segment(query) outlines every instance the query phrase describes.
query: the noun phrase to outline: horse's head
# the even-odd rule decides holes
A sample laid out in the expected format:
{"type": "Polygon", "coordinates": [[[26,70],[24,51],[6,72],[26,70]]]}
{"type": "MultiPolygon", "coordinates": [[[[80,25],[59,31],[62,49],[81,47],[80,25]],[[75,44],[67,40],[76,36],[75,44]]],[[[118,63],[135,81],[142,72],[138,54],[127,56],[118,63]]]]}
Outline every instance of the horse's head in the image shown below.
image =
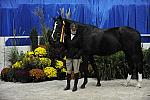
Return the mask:
{"type": "Polygon", "coordinates": [[[51,36],[53,40],[54,41],[58,43],[62,43],[69,47],[70,46],[74,46],[78,45],[79,42],[81,42],[81,36],[83,35],[78,35],[82,32],[79,31],[79,26],[77,22],[71,20],[65,19],[64,19],[60,16],[54,19],[54,24],[53,31],[51,36]],[[71,39],[72,41],[69,40],[71,39]]]}
{"type": "Polygon", "coordinates": [[[62,17],[60,16],[56,18],[54,18],[54,22],[53,31],[51,36],[54,41],[58,42],[59,40],[59,42],[63,42],[64,36],[64,29],[65,23],[62,17]]]}

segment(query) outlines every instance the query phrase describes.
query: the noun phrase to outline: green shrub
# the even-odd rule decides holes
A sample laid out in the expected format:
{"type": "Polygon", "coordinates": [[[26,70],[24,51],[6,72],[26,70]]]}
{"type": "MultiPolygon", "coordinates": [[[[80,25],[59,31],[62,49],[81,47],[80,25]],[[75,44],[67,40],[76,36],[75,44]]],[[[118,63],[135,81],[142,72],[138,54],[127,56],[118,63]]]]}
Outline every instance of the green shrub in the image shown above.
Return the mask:
{"type": "MultiPolygon", "coordinates": [[[[94,56],[98,70],[100,76],[101,74],[101,79],[104,80],[119,79],[125,79],[127,78],[128,70],[128,64],[125,58],[125,54],[123,52],[120,52],[116,53],[110,56],[94,56]]],[[[144,61],[143,66],[143,78],[148,78],[146,79],[150,78],[150,62],[149,64],[150,60],[150,49],[146,50],[143,50],[143,56],[144,54],[143,63],[144,61]]],[[[89,77],[94,77],[94,73],[92,68],[90,66],[89,71],[89,77]]],[[[133,73],[132,79],[133,78],[137,78],[136,71],[134,68],[133,73]]]]}
{"type": "Polygon", "coordinates": [[[31,46],[31,50],[34,51],[38,46],[38,34],[36,30],[36,28],[33,28],[30,34],[31,46]]]}

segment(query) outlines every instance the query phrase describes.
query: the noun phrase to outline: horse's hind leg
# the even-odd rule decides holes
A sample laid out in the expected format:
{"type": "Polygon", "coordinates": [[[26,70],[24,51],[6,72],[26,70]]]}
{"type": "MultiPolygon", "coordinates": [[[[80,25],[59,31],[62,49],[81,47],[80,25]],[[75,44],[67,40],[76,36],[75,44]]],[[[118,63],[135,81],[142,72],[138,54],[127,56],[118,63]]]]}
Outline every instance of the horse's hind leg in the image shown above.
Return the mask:
{"type": "MultiPolygon", "coordinates": [[[[137,63],[137,68],[138,74],[137,72],[138,76],[138,82],[137,87],[141,88],[142,77],[143,69],[143,59],[140,59],[137,63]]],[[[139,58],[140,58],[140,57],[139,56],[139,58]]]]}
{"type": "Polygon", "coordinates": [[[126,85],[127,87],[130,82],[133,72],[133,70],[134,66],[132,61],[129,56],[125,56],[127,57],[128,67],[129,65],[128,69],[128,73],[127,80],[125,85],[126,85]]]}
{"type": "Polygon", "coordinates": [[[133,63],[135,67],[137,70],[136,69],[136,73],[138,76],[138,82],[137,87],[141,88],[142,77],[143,69],[143,55],[142,50],[140,46],[138,46],[135,50],[133,58],[132,58],[134,63],[133,63]]]}
{"type": "Polygon", "coordinates": [[[99,71],[97,67],[93,56],[90,56],[89,59],[90,62],[94,71],[95,75],[97,79],[97,85],[95,86],[101,86],[100,79],[101,78],[99,74],[99,71]]]}
{"type": "Polygon", "coordinates": [[[138,77],[138,82],[136,86],[140,88],[141,88],[142,77],[143,67],[142,59],[139,58],[141,58],[138,54],[135,59],[134,64],[136,69],[136,73],[138,77]]]}
{"type": "Polygon", "coordinates": [[[131,77],[130,75],[133,73],[133,68],[134,68],[138,69],[136,70],[136,74],[138,74],[138,82],[137,87],[141,88],[139,87],[141,87],[142,77],[143,65],[142,60],[143,62],[142,58],[142,54],[136,53],[132,54],[132,55],[130,59],[128,59],[129,67],[129,72],[127,80],[127,83],[130,81],[131,77]],[[133,64],[132,65],[132,63],[133,63],[133,64]],[[133,66],[133,67],[132,68],[132,66],[133,66]]]}

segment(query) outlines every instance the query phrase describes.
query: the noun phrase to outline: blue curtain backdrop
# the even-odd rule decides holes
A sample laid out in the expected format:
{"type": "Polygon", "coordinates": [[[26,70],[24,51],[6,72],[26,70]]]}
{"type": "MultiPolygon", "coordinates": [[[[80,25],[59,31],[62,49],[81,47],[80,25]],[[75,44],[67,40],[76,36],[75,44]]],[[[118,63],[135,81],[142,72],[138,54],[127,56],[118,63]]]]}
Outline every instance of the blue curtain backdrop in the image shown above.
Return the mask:
{"type": "Polygon", "coordinates": [[[31,33],[30,32],[33,27],[36,27],[39,33],[40,36],[41,34],[41,24],[38,16],[36,16],[34,12],[39,8],[42,9],[43,13],[43,19],[47,27],[51,29],[53,25],[53,21],[52,18],[58,16],[58,12],[60,8],[64,8],[65,14],[70,7],[71,11],[71,19],[82,23],[94,25],[100,28],[109,28],[119,26],[128,26],[132,27],[136,29],[142,34],[150,34],[150,0],[0,0],[0,36],[12,36],[16,31],[16,35],[21,36],[27,36],[31,33]]]}

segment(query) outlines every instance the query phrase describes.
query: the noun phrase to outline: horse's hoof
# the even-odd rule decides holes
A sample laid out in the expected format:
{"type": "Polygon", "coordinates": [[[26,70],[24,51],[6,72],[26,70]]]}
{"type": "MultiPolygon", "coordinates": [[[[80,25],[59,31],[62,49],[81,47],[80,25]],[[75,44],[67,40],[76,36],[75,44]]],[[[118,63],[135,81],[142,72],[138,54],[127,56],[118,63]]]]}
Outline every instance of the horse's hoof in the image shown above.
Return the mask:
{"type": "Polygon", "coordinates": [[[85,87],[85,85],[81,85],[81,87],[79,88],[84,89],[85,87]]]}
{"type": "Polygon", "coordinates": [[[101,85],[101,83],[97,83],[97,85],[95,86],[100,87],[101,85]]]}
{"type": "Polygon", "coordinates": [[[141,86],[137,86],[135,87],[141,88],[141,86]]]}
{"type": "Polygon", "coordinates": [[[138,87],[141,88],[141,87],[142,86],[138,87]]]}
{"type": "Polygon", "coordinates": [[[136,86],[136,87],[141,88],[141,82],[138,82],[136,86]]]}
{"type": "Polygon", "coordinates": [[[139,84],[137,84],[136,87],[141,88],[141,85],[139,84]]]}
{"type": "Polygon", "coordinates": [[[127,82],[123,84],[127,87],[128,87],[128,84],[130,83],[127,82]]]}

